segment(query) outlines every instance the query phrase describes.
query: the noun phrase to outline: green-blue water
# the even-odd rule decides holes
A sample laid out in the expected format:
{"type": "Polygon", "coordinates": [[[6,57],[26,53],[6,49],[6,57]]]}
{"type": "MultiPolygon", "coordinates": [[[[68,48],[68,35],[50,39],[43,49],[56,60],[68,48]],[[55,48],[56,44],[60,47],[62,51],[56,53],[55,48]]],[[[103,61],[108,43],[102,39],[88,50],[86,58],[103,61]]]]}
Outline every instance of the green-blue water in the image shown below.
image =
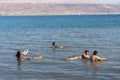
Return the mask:
{"type": "Polygon", "coordinates": [[[88,16],[1,16],[0,19],[0,56],[0,79],[3,80],[114,80],[112,79],[120,80],[120,15],[92,15],[88,16]],[[83,60],[71,61],[66,61],[65,59],[70,57],[73,56],[82,54],[87,48],[90,52],[91,55],[94,50],[98,50],[99,54],[97,54],[101,57],[107,57],[108,61],[101,62],[100,64],[95,67],[89,61],[85,64],[83,60]],[[18,50],[22,50],[26,49],[26,48],[30,50],[28,55],[27,57],[43,55],[46,59],[42,60],[25,61],[19,66],[17,66],[17,61],[15,55],[17,51],[18,50]],[[53,49],[51,48],[51,44],[54,40],[55,41],[57,46],[58,45],[70,46],[69,48],[63,49],[53,49]]]}

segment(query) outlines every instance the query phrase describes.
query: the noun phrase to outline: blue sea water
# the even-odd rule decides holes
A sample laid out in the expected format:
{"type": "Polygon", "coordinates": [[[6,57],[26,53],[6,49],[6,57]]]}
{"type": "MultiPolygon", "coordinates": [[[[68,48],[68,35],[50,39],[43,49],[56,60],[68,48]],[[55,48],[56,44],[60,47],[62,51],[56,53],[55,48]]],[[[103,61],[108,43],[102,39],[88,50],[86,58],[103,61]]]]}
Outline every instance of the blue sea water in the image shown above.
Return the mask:
{"type": "Polygon", "coordinates": [[[120,80],[120,15],[82,15],[78,16],[72,15],[68,15],[70,16],[0,16],[0,56],[0,79],[3,80],[114,80],[112,79],[120,80]],[[90,63],[90,61],[84,62],[86,61],[81,60],[71,61],[67,61],[64,59],[77,55],[81,55],[87,48],[90,52],[90,56],[95,49],[99,52],[98,56],[108,58],[108,61],[104,61],[99,63],[93,64],[90,63]],[[29,57],[42,55],[46,58],[43,60],[38,60],[26,61],[22,62],[22,64],[18,66],[17,61],[15,55],[18,49],[19,50],[23,51],[23,50],[25,49],[29,49],[29,54],[26,56],[29,57]],[[61,49],[58,48],[54,49],[51,48],[51,44],[54,40],[55,41],[57,45],[70,46],[69,48],[61,49]]]}

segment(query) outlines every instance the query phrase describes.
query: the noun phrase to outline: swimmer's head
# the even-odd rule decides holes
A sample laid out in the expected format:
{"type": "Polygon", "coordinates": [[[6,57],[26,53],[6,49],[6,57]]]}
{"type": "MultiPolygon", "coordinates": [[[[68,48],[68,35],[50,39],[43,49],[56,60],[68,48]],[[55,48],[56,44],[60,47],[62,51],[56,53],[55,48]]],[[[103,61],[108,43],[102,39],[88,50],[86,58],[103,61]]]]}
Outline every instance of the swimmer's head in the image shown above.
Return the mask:
{"type": "Polygon", "coordinates": [[[19,51],[17,51],[16,56],[18,58],[20,58],[21,52],[19,51]]]}
{"type": "Polygon", "coordinates": [[[85,50],[84,53],[88,53],[89,51],[90,50],[85,50]]]}
{"type": "Polygon", "coordinates": [[[93,53],[93,55],[97,55],[98,53],[99,52],[95,50],[93,53]]]}
{"type": "Polygon", "coordinates": [[[52,42],[52,46],[55,46],[55,42],[52,42]]]}

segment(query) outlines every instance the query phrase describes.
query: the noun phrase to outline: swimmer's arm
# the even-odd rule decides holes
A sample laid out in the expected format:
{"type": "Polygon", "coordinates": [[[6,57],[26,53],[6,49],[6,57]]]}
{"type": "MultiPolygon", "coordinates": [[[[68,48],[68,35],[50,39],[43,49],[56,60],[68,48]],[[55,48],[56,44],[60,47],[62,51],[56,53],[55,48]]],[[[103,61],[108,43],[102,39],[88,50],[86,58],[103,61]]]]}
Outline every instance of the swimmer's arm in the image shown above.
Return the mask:
{"type": "Polygon", "coordinates": [[[99,61],[103,61],[107,60],[107,58],[103,58],[97,57],[95,58],[99,61]]]}
{"type": "Polygon", "coordinates": [[[97,56],[95,58],[96,61],[101,61],[101,58],[97,56]]]}
{"type": "Polygon", "coordinates": [[[106,58],[101,58],[101,61],[105,61],[109,59],[106,58]]]}

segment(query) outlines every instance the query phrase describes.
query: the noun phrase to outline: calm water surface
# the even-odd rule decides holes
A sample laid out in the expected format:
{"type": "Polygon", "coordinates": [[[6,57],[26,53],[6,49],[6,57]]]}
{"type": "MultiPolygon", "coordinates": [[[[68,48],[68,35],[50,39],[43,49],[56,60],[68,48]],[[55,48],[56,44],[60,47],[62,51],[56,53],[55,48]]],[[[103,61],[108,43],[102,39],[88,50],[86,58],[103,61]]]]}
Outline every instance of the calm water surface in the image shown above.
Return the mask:
{"type": "Polygon", "coordinates": [[[116,80],[120,80],[120,15],[99,15],[95,16],[93,15],[91,16],[1,16],[0,19],[0,49],[1,47],[0,54],[1,54],[0,59],[0,79],[3,80],[111,80],[115,79],[116,80]],[[101,57],[107,57],[109,61],[105,61],[100,63],[95,64],[91,64],[90,61],[77,60],[75,61],[67,61],[64,59],[77,55],[81,55],[87,48],[90,52],[91,55],[94,50],[98,50],[100,58],[101,57]],[[26,48],[30,50],[28,55],[27,57],[43,55],[46,59],[42,60],[25,61],[20,65],[18,67],[15,55],[17,51],[18,50],[22,50],[26,49],[26,48]],[[55,41],[57,46],[58,45],[62,45],[69,46],[71,47],[64,49],[53,49],[51,48],[51,44],[54,40],[55,41]]]}

